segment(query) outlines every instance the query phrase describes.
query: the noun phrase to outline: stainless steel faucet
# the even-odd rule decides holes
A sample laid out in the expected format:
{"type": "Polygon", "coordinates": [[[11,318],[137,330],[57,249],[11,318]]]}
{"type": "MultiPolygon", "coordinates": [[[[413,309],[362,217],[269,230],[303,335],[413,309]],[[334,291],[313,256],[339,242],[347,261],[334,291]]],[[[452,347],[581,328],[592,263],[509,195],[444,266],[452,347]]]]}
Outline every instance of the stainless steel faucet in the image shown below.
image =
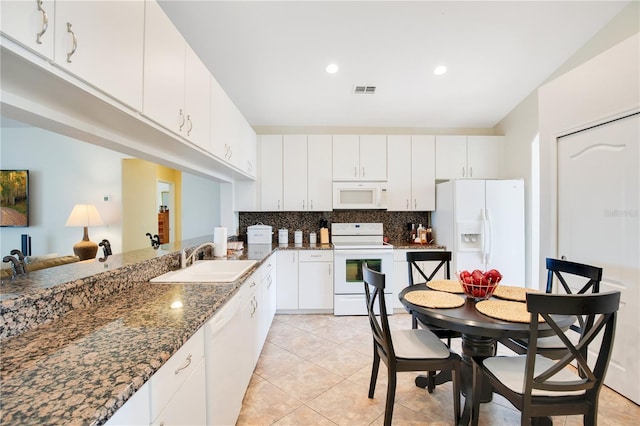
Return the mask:
{"type": "Polygon", "coordinates": [[[186,252],[187,248],[183,248],[181,252],[181,268],[186,268],[184,267],[188,266],[189,262],[192,261],[196,253],[203,248],[207,247],[211,247],[212,251],[215,248],[215,244],[212,242],[208,242],[202,244],[197,247],[187,256],[186,252]]]}

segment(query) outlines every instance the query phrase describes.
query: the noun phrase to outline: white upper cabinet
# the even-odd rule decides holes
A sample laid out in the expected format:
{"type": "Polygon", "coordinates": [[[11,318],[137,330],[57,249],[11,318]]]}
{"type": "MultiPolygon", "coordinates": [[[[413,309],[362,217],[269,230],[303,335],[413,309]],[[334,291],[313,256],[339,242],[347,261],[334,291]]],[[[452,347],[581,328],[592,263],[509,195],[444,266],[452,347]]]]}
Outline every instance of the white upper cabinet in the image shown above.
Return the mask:
{"type": "Polygon", "coordinates": [[[153,0],[148,0],[146,3],[145,22],[144,75],[144,93],[143,112],[146,116],[176,133],[180,134],[186,123],[186,114],[184,110],[185,55],[186,49],[186,44],[182,36],[157,3],[153,0]]]}
{"type": "Polygon", "coordinates": [[[431,211],[435,209],[435,136],[423,135],[416,136],[400,135],[389,135],[388,140],[388,165],[389,169],[388,186],[388,211],[431,211]]]}
{"type": "Polygon", "coordinates": [[[184,128],[182,133],[186,138],[195,143],[207,152],[210,152],[210,121],[211,117],[210,110],[210,92],[211,76],[208,70],[191,48],[187,45],[185,49],[185,98],[184,102],[186,115],[184,128]]]}
{"type": "Polygon", "coordinates": [[[413,135],[411,139],[411,190],[412,196],[411,209],[417,211],[434,211],[435,209],[436,169],[435,144],[435,137],[428,135],[413,135]]]}
{"type": "Polygon", "coordinates": [[[31,1],[3,0],[2,3],[1,29],[2,33],[8,36],[27,48],[49,59],[53,59],[54,53],[54,0],[31,1]]]}
{"type": "Polygon", "coordinates": [[[210,143],[211,153],[235,167],[250,177],[255,177],[257,172],[256,161],[256,135],[254,131],[214,77],[211,77],[211,128],[210,143]]]}
{"type": "Polygon", "coordinates": [[[27,49],[54,62],[58,66],[96,89],[135,110],[139,111],[142,107],[144,20],[145,4],[143,0],[127,1],[89,1],[83,2],[66,0],[50,1],[2,1],[2,33],[11,38],[27,49]]]}
{"type": "Polygon", "coordinates": [[[139,111],[142,107],[144,22],[145,3],[141,0],[131,1],[56,1],[55,20],[55,62],[80,78],[130,107],[139,111]]]}
{"type": "Polygon", "coordinates": [[[148,0],[146,6],[144,64],[144,91],[143,114],[169,130],[178,134],[206,150],[210,151],[210,108],[211,84],[210,73],[188,45],[161,8],[154,0],[148,0]]]}
{"type": "Polygon", "coordinates": [[[260,199],[261,211],[283,211],[283,147],[281,135],[261,135],[259,144],[260,166],[260,199]]]}
{"type": "Polygon", "coordinates": [[[285,211],[304,211],[308,210],[307,192],[307,135],[283,135],[283,179],[282,184],[283,188],[284,208],[285,211]]]}
{"type": "Polygon", "coordinates": [[[504,136],[455,136],[436,136],[436,179],[477,178],[501,178],[501,171],[502,157],[504,149],[504,136]]]}
{"type": "Polygon", "coordinates": [[[285,211],[328,211],[332,210],[331,135],[283,135],[283,194],[285,211]]]}
{"type": "Polygon", "coordinates": [[[504,157],[504,136],[467,136],[467,162],[469,169],[472,178],[503,178],[502,172],[504,157]]]}
{"type": "Polygon", "coordinates": [[[333,180],[360,180],[383,181],[387,179],[387,139],[386,135],[333,135],[333,180]]]}
{"type": "Polygon", "coordinates": [[[309,135],[307,141],[307,210],[314,211],[332,211],[332,139],[331,135],[309,135]]]}

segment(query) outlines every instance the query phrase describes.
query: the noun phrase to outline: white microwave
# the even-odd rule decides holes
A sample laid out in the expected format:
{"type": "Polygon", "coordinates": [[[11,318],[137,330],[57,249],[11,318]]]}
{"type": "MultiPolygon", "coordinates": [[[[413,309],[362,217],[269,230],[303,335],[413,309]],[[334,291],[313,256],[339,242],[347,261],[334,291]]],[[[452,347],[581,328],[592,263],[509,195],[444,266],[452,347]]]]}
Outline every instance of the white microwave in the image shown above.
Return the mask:
{"type": "Polygon", "coordinates": [[[374,209],[387,210],[387,188],[385,182],[333,182],[333,209],[374,209]]]}

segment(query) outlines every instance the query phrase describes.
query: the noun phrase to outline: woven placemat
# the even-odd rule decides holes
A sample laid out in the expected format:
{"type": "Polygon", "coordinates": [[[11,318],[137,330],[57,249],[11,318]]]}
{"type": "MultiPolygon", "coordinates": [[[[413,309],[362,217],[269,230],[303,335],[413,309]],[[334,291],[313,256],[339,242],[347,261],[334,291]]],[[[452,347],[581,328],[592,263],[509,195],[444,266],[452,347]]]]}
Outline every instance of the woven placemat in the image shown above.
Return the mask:
{"type": "Polygon", "coordinates": [[[520,287],[504,285],[500,284],[494,291],[493,296],[502,299],[521,302],[526,302],[526,293],[533,292],[539,292],[539,290],[520,287]]]}
{"type": "Polygon", "coordinates": [[[451,293],[462,294],[464,293],[462,287],[459,282],[460,281],[454,280],[431,280],[426,285],[433,290],[441,291],[451,293]]]}
{"type": "Polygon", "coordinates": [[[431,308],[455,308],[464,305],[465,299],[457,295],[445,292],[429,290],[417,290],[405,294],[404,299],[415,305],[431,308]]]}
{"type": "MultiPolygon", "coordinates": [[[[513,301],[489,299],[477,302],[475,306],[478,311],[483,314],[498,319],[512,322],[529,323],[530,321],[530,314],[527,310],[525,303],[513,301]]],[[[540,315],[538,320],[542,322],[544,321],[540,315]]]]}

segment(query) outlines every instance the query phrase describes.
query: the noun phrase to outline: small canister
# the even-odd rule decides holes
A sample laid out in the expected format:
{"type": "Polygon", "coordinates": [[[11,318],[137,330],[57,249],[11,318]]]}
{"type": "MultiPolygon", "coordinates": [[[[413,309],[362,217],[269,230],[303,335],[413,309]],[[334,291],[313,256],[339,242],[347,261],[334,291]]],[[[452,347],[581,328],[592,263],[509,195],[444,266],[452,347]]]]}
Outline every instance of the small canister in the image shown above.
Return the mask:
{"type": "Polygon", "coordinates": [[[302,243],[302,231],[300,230],[296,230],[294,233],[294,244],[301,245],[302,243]]]}
{"type": "Polygon", "coordinates": [[[281,244],[288,244],[288,230],[286,229],[279,229],[278,234],[278,243],[281,244]]]}
{"type": "Polygon", "coordinates": [[[315,232],[310,232],[309,237],[309,243],[313,245],[315,245],[317,242],[317,236],[315,232]]]}

